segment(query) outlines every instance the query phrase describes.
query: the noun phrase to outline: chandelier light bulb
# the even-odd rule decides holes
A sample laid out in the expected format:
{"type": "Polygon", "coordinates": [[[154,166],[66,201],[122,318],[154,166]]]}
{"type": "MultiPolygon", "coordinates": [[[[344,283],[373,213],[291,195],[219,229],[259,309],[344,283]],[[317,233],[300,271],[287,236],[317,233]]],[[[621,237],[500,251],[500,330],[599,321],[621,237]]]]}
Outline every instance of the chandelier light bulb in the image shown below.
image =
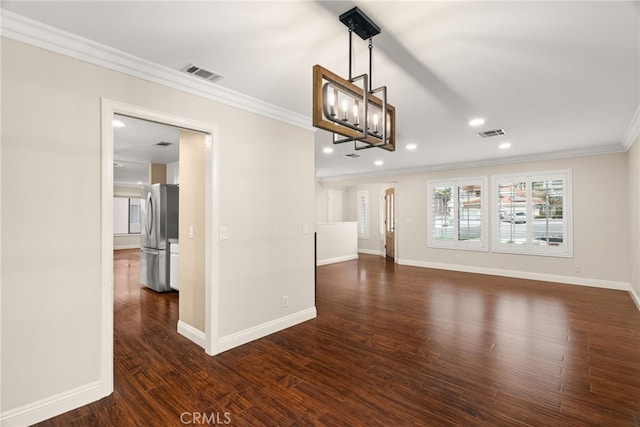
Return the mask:
{"type": "Polygon", "coordinates": [[[329,106],[330,114],[331,116],[335,116],[335,95],[332,90],[329,94],[329,106]]]}

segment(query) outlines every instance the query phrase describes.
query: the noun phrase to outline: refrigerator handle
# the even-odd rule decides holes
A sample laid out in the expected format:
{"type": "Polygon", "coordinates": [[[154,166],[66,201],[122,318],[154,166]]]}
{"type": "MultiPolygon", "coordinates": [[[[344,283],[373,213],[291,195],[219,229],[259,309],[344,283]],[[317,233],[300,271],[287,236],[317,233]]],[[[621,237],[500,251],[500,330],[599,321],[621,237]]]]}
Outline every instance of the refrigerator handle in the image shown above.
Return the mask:
{"type": "Polygon", "coordinates": [[[147,231],[146,229],[147,235],[147,236],[151,236],[151,235],[153,228],[154,213],[153,210],[153,200],[150,192],[147,197],[147,213],[146,211],[147,219],[146,223],[147,231]]]}

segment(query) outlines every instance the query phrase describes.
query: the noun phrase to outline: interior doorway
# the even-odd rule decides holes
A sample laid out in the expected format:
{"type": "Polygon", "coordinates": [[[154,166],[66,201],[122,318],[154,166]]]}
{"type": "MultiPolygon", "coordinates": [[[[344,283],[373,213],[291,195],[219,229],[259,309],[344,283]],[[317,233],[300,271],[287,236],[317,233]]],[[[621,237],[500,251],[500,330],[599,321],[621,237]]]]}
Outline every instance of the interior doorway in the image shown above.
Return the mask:
{"type": "Polygon", "coordinates": [[[204,302],[205,260],[205,205],[205,152],[207,134],[170,125],[115,113],[114,118],[114,233],[114,249],[125,249],[135,246],[140,248],[139,284],[155,292],[146,291],[151,299],[155,293],[174,292],[179,300],[179,318],[176,322],[179,331],[202,336],[198,339],[204,342],[205,318],[204,302]],[[119,217],[128,214],[130,222],[137,219],[136,227],[129,227],[127,235],[115,230],[119,217]],[[117,209],[125,197],[130,209],[117,209]]]}
{"type": "Polygon", "coordinates": [[[110,388],[113,389],[113,351],[114,259],[113,206],[114,184],[114,129],[113,120],[115,115],[127,116],[197,132],[204,135],[204,161],[202,177],[203,183],[204,226],[199,230],[204,239],[204,300],[203,331],[185,324],[181,329],[180,320],[177,326],[178,332],[200,345],[209,354],[217,354],[218,328],[218,306],[211,301],[218,301],[218,277],[219,251],[217,242],[212,231],[219,229],[219,195],[215,190],[214,184],[217,180],[218,138],[218,129],[217,125],[154,111],[114,101],[102,99],[102,128],[101,137],[102,143],[101,162],[102,177],[101,200],[102,207],[101,232],[102,239],[101,256],[102,273],[101,340],[103,348],[102,369],[102,377],[107,381],[111,381],[110,388]]]}
{"type": "Polygon", "coordinates": [[[395,262],[395,188],[387,188],[385,191],[385,207],[384,211],[385,237],[385,256],[390,261],[395,262]]]}

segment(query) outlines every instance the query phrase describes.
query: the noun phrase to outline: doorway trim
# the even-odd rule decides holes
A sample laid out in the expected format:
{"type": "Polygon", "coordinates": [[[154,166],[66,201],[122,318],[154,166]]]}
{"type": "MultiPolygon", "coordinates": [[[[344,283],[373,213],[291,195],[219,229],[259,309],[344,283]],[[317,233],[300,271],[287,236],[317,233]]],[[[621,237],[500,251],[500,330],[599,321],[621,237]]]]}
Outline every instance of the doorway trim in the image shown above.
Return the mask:
{"type": "Polygon", "coordinates": [[[385,258],[390,261],[395,263],[397,261],[396,250],[396,227],[397,223],[396,216],[396,190],[395,185],[384,188],[384,236],[385,258]],[[389,238],[390,233],[392,237],[391,242],[389,238]],[[391,201],[387,198],[391,196],[391,201]],[[390,220],[392,224],[388,224],[390,220]],[[391,250],[389,250],[389,246],[391,246],[391,250]]]}
{"type": "Polygon", "coordinates": [[[103,98],[101,98],[101,258],[101,376],[104,387],[112,393],[114,374],[113,359],[114,349],[113,345],[114,327],[113,311],[114,303],[113,252],[113,161],[114,135],[112,122],[114,113],[197,131],[207,134],[206,144],[205,171],[205,329],[204,349],[208,355],[217,355],[219,307],[217,303],[219,291],[219,244],[214,231],[219,229],[219,129],[217,124],[203,122],[103,98]]]}

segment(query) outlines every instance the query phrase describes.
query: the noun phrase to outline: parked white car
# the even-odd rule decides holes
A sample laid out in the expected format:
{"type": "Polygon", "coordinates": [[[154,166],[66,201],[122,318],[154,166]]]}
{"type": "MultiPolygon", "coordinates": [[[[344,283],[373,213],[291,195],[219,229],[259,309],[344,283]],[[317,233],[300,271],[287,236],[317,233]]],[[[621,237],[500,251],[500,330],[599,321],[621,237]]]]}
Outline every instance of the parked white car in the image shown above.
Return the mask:
{"type": "Polygon", "coordinates": [[[513,224],[526,223],[526,216],[525,212],[511,212],[505,214],[503,220],[506,221],[510,222],[513,224]]]}

